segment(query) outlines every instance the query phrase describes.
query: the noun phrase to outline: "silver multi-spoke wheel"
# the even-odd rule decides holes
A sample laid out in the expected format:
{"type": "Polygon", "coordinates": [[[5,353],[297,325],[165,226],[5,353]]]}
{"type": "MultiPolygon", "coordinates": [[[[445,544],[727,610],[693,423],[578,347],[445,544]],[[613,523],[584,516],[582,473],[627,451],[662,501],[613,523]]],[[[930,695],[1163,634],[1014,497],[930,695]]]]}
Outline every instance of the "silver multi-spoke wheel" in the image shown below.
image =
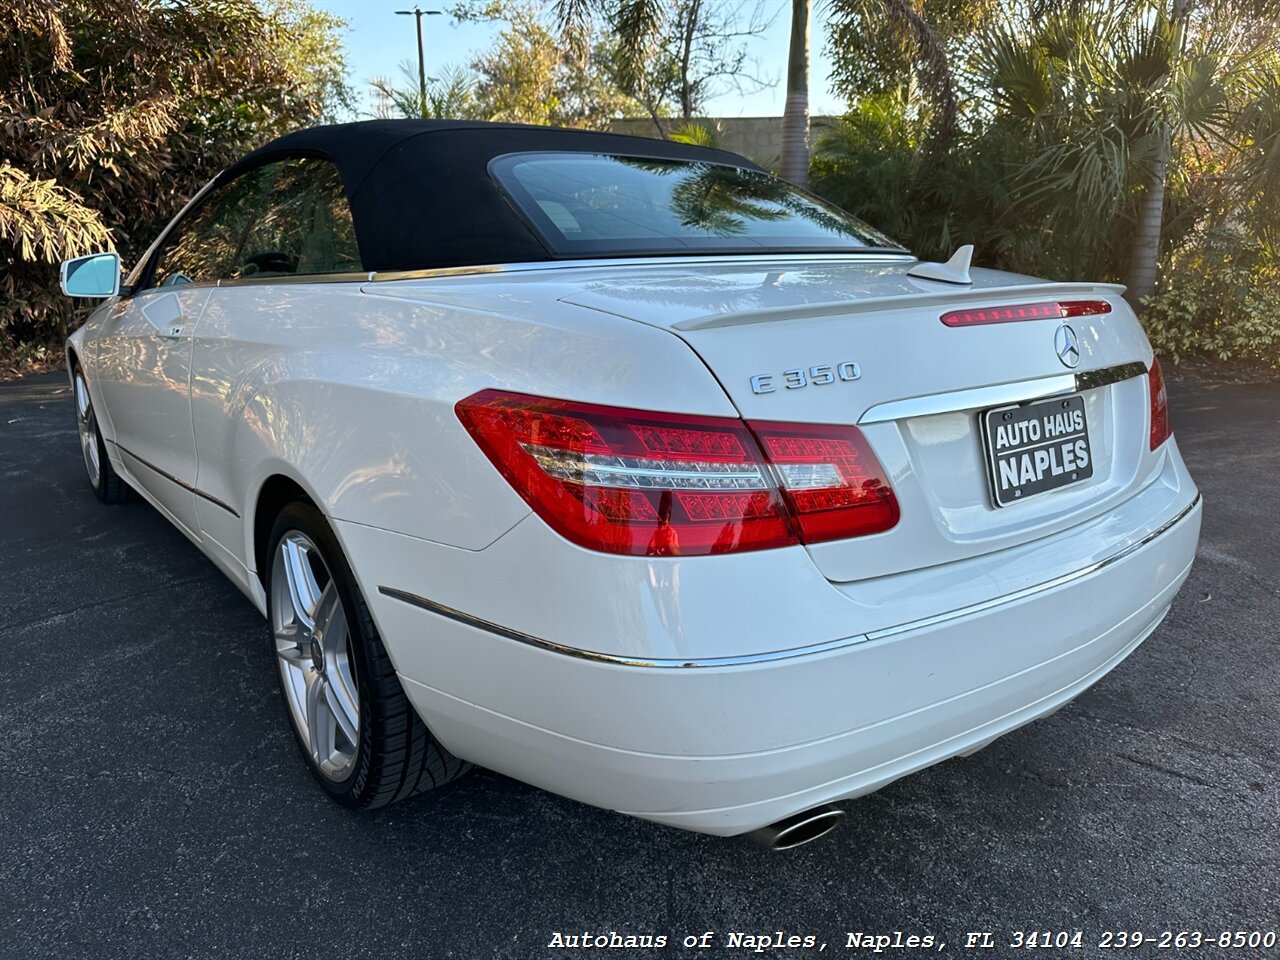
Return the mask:
{"type": "Polygon", "coordinates": [[[79,438],[85,464],[92,485],[96,488],[100,485],[101,471],[101,463],[96,425],[94,421],[90,397],[86,382],[78,371],[74,378],[74,388],[79,438]]]}
{"type": "Polygon", "coordinates": [[[278,668],[281,691],[297,735],[297,741],[322,789],[335,801],[354,808],[369,809],[403,799],[449,782],[467,770],[467,764],[447,751],[431,734],[408,700],[342,550],[326,517],[312,504],[298,499],[281,508],[262,547],[269,610],[270,648],[278,668]]]}
{"type": "Polygon", "coordinates": [[[351,629],[336,583],[317,546],[303,533],[292,529],[279,540],[273,563],[271,608],[277,658],[286,697],[295,724],[317,768],[329,779],[340,782],[349,775],[359,753],[360,708],[351,652],[351,629]]]}

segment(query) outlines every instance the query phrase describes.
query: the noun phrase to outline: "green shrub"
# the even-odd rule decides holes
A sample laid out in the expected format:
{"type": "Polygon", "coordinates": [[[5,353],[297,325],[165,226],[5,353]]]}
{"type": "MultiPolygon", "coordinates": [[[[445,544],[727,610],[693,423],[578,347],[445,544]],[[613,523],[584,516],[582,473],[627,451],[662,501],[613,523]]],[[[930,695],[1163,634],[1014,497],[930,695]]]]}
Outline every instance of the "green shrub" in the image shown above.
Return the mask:
{"type": "Polygon", "coordinates": [[[1172,254],[1155,294],[1143,301],[1142,319],[1157,354],[1178,360],[1184,357],[1209,357],[1221,360],[1257,360],[1280,369],[1280,266],[1263,246],[1232,227],[1207,230],[1200,242],[1172,254]]]}

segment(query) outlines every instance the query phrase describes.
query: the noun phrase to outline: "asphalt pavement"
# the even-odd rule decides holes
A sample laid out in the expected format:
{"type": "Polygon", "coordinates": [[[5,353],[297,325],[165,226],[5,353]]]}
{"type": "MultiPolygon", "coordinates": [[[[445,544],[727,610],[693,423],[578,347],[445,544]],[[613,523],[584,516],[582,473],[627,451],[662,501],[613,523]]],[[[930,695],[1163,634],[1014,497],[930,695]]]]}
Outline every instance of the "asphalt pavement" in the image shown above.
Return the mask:
{"type": "MultiPolygon", "coordinates": [[[[991,931],[1001,957],[1018,931],[1084,932],[1080,949],[1032,951],[1034,956],[1277,956],[1280,950],[1103,950],[1104,931],[1280,931],[1280,385],[1171,384],[1175,434],[1206,501],[1197,565],[1162,627],[1118,669],[1059,713],[1007,736],[973,757],[946,762],[849,805],[845,825],[826,839],[789,853],[771,853],[745,842],[692,835],[584,806],[482,770],[425,797],[374,813],[349,812],[324,799],[295,753],[260,616],[191,544],[146,504],[101,506],[84,480],[66,378],[59,373],[0,386],[0,958],[332,957],[757,956],[752,947],[726,948],[730,934],[813,936],[831,955],[872,955],[847,948],[849,933],[929,935],[961,954],[967,932],[991,931]],[[666,936],[664,950],[547,948],[556,932],[666,936]],[[710,932],[713,949],[684,948],[683,937],[710,932]]],[[[923,951],[887,947],[879,956],[921,956],[923,951]]],[[[769,949],[764,955],[808,956],[804,948],[769,949]]]]}

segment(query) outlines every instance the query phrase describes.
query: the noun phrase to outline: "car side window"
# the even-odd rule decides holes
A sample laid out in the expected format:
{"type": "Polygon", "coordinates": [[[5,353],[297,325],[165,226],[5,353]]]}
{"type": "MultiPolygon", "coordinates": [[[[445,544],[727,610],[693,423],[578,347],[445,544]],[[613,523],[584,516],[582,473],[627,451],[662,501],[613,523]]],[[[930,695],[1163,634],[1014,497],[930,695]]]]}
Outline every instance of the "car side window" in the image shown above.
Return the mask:
{"type": "Polygon", "coordinates": [[[192,213],[176,226],[157,254],[149,286],[168,287],[194,283],[208,283],[231,276],[238,252],[266,186],[274,176],[273,164],[249,171],[229,184],[215,189],[192,213]]]}
{"type": "Polygon", "coordinates": [[[296,158],[258,166],[216,190],[177,227],[157,254],[150,286],[163,287],[220,280],[319,275],[362,270],[352,217],[340,175],[330,162],[313,158],[296,158]]]}
{"type": "Polygon", "coordinates": [[[247,230],[232,276],[238,278],[317,275],[361,271],[362,267],[351,214],[343,184],[336,168],[327,161],[310,158],[298,158],[274,164],[276,175],[266,188],[247,230]]]}

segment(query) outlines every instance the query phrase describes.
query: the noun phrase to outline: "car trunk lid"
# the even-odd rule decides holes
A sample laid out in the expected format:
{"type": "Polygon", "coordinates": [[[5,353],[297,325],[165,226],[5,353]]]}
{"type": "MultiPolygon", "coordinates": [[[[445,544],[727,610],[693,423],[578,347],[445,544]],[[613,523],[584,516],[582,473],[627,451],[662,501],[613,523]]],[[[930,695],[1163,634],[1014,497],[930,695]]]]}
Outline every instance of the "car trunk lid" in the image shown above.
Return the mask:
{"type": "Polygon", "coordinates": [[[1145,440],[1148,403],[1144,373],[1151,356],[1145,338],[1115,285],[1053,283],[975,268],[972,288],[908,277],[909,262],[850,260],[843,262],[743,264],[658,271],[635,269],[584,279],[559,300],[668,329],[697,351],[746,420],[859,424],[890,478],[903,512],[898,525],[883,533],[808,547],[822,574],[837,582],[863,580],[970,558],[1030,541],[1093,518],[1138,490],[1154,470],[1145,440]],[[1049,397],[1066,407],[1045,406],[1045,415],[1061,412],[1068,425],[1078,409],[1087,423],[1090,465],[1087,478],[998,507],[982,425],[985,411],[1049,397]],[[1085,299],[1106,302],[1110,312],[1067,319],[1047,318],[959,327],[945,326],[939,318],[948,310],[1085,299]],[[1073,329],[1079,359],[1074,368],[1060,360],[1057,340],[1064,321],[1073,329]]]}

